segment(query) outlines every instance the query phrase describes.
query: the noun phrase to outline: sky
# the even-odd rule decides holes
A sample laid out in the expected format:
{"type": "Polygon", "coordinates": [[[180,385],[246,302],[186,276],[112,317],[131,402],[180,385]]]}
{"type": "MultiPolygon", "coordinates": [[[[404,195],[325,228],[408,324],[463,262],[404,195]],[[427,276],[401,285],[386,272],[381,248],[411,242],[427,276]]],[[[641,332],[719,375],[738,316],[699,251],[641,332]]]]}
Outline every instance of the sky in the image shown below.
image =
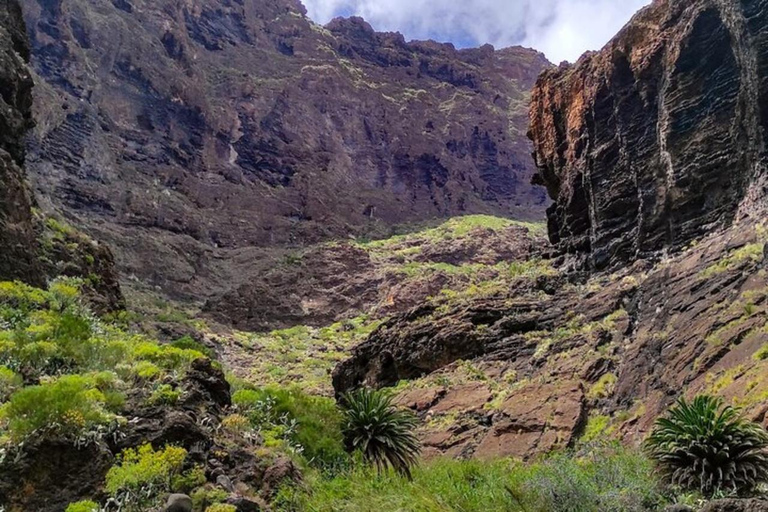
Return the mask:
{"type": "Polygon", "coordinates": [[[534,48],[545,53],[549,60],[556,63],[566,60],[573,62],[585,51],[600,49],[643,6],[649,4],[651,0],[303,0],[312,20],[324,24],[337,16],[362,15],[377,31],[397,31],[403,33],[406,39],[431,39],[453,43],[458,47],[470,47],[490,43],[497,48],[518,45],[534,48]]]}

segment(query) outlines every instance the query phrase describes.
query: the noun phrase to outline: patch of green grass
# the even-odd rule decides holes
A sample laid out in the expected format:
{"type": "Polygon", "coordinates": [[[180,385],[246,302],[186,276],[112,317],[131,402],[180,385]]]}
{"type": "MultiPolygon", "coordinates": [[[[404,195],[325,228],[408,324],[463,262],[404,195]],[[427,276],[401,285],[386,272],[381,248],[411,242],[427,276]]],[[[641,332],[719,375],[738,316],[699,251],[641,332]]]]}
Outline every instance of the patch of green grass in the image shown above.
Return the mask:
{"type": "Polygon", "coordinates": [[[343,439],[341,431],[341,414],[333,399],[308,394],[298,388],[288,388],[271,386],[260,389],[241,389],[233,394],[233,403],[237,408],[266,439],[267,443],[279,448],[285,448],[302,457],[312,466],[328,470],[335,470],[346,465],[348,457],[343,445],[343,439]]]}
{"type": "Polygon", "coordinates": [[[753,354],[753,359],[757,361],[763,361],[768,360],[768,344],[765,344],[753,354]]]}
{"type": "Polygon", "coordinates": [[[716,263],[703,270],[701,275],[706,278],[722,273],[745,261],[750,260],[757,262],[763,258],[764,248],[764,243],[760,242],[747,245],[734,251],[716,263]]]}
{"type": "Polygon", "coordinates": [[[332,391],[330,375],[333,368],[347,356],[350,348],[362,341],[383,322],[363,315],[356,318],[335,323],[327,327],[319,328],[300,326],[262,334],[236,333],[237,338],[248,353],[250,374],[247,380],[258,386],[274,384],[299,386],[306,391],[329,396],[332,391]]]}
{"type": "Polygon", "coordinates": [[[612,374],[605,374],[593,385],[589,389],[587,396],[590,400],[595,400],[611,396],[617,381],[616,375],[612,374]]]}
{"type": "Polygon", "coordinates": [[[305,487],[285,487],[277,497],[275,508],[281,511],[310,510],[314,512],[368,512],[372,510],[440,512],[481,512],[496,511],[519,512],[537,511],[560,512],[639,512],[647,510],[661,510],[664,501],[656,481],[651,463],[640,453],[614,446],[589,449],[583,452],[558,454],[530,464],[507,460],[490,461],[437,459],[414,469],[412,482],[391,472],[380,476],[368,469],[358,467],[330,479],[311,475],[305,487]]]}

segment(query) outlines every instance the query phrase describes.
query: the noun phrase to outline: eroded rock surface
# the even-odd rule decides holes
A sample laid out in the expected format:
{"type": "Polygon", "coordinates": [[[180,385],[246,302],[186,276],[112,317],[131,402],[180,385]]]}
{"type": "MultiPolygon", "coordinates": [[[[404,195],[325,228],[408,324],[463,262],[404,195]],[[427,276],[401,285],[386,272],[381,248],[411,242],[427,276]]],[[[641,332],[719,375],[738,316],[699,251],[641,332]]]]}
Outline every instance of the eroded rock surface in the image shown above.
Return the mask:
{"type": "Polygon", "coordinates": [[[107,248],[92,241],[75,230],[50,221],[35,211],[36,202],[27,185],[25,169],[25,140],[32,125],[32,94],[33,80],[27,65],[30,53],[20,4],[13,0],[0,4],[0,248],[0,280],[19,280],[38,286],[45,286],[47,280],[60,275],[90,278],[89,294],[98,310],[109,310],[121,307],[122,301],[111,252],[107,248]]]}
{"type": "Polygon", "coordinates": [[[578,256],[577,263],[596,270],[615,266],[670,249],[676,250],[716,228],[728,227],[735,219],[746,216],[758,218],[765,214],[766,146],[768,77],[768,2],[757,0],[659,0],[640,12],[602,51],[582,57],[575,65],[544,72],[532,94],[530,135],[534,142],[538,182],[546,186],[555,202],[548,211],[551,240],[564,251],[578,256]]]}
{"type": "Polygon", "coordinates": [[[387,232],[391,225],[465,213],[491,213],[521,217],[542,216],[547,194],[529,183],[534,170],[526,135],[528,94],[539,72],[549,65],[541,53],[521,48],[460,50],[432,42],[406,42],[400,34],[377,33],[360,18],[339,19],[324,27],[311,23],[297,0],[243,1],[97,0],[35,0],[23,3],[32,43],[32,61],[39,80],[36,90],[36,125],[29,162],[48,206],[61,211],[115,248],[123,275],[163,288],[178,297],[199,299],[237,287],[244,282],[242,273],[260,254],[243,255],[247,247],[303,246],[348,234],[387,232]]]}

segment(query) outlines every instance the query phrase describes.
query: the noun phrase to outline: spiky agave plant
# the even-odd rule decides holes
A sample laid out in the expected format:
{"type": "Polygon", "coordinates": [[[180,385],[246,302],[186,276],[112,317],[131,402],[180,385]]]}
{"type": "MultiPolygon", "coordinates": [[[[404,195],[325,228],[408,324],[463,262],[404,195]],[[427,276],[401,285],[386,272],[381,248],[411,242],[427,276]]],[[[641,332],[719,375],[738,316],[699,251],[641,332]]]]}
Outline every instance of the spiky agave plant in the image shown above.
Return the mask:
{"type": "Polygon", "coordinates": [[[695,398],[691,403],[682,398],[669,410],[666,416],[658,419],[646,443],[647,452],[670,483],[689,490],[698,490],[708,497],[722,491],[743,494],[751,493],[759,484],[768,482],[768,433],[759,425],[743,418],[739,409],[728,406],[724,407],[722,398],[703,395],[695,398]]]}
{"type": "Polygon", "coordinates": [[[380,473],[389,466],[411,480],[411,468],[417,464],[420,451],[420,445],[414,432],[417,424],[416,417],[408,411],[398,408],[392,403],[393,397],[386,392],[363,388],[346,394],[342,398],[341,405],[344,415],[342,428],[347,449],[351,452],[359,450],[367,462],[375,465],[380,473]]]}

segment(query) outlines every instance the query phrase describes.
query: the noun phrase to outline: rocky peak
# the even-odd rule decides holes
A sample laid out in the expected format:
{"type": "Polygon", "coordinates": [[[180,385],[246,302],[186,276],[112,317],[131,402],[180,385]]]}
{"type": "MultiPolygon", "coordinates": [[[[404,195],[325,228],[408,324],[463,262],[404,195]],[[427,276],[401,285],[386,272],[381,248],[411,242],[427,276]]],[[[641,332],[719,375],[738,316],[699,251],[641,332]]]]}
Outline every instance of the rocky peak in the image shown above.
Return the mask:
{"type": "Polygon", "coordinates": [[[759,0],[658,0],[640,12],[602,51],[585,55],[574,66],[563,66],[543,73],[533,92],[530,135],[534,143],[538,182],[546,186],[555,203],[548,211],[551,240],[588,267],[600,269],[682,247],[718,227],[727,227],[742,217],[764,211],[767,113],[768,38],[764,29],[768,12],[768,2],[759,0]]]}

